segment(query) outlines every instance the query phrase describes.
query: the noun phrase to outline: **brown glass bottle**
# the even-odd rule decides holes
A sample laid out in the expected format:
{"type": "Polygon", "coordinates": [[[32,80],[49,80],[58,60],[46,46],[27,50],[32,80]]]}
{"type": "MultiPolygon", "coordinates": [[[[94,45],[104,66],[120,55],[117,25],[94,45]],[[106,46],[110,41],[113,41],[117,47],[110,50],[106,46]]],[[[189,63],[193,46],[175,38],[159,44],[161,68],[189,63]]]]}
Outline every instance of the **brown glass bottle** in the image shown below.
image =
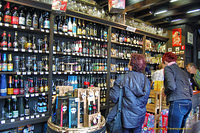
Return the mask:
{"type": "Polygon", "coordinates": [[[14,94],[13,93],[13,87],[12,80],[12,76],[9,76],[8,86],[7,90],[7,94],[10,95],[14,94]]]}

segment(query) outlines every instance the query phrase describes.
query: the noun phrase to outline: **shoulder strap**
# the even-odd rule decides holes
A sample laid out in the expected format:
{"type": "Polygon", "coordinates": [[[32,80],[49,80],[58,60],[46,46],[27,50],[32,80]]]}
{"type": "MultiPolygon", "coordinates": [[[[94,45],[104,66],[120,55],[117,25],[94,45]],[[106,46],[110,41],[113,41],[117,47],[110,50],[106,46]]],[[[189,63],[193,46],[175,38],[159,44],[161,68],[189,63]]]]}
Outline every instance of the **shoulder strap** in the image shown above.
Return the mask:
{"type": "Polygon", "coordinates": [[[144,74],[144,85],[143,92],[146,92],[145,87],[146,89],[146,76],[144,74]]]}

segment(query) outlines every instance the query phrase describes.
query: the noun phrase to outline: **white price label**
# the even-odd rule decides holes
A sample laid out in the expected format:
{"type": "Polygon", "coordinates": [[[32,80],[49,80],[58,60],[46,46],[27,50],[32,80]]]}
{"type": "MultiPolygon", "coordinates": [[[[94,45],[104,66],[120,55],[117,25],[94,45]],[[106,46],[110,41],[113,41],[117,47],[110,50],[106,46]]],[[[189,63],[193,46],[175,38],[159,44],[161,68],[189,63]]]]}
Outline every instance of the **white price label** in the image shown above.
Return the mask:
{"type": "Polygon", "coordinates": [[[34,71],[34,75],[37,75],[39,73],[35,72],[34,71]]]}
{"type": "Polygon", "coordinates": [[[97,40],[97,38],[94,39],[97,40]]]}
{"type": "Polygon", "coordinates": [[[5,124],[5,120],[3,120],[2,119],[1,124],[5,124]]]}
{"type": "Polygon", "coordinates": [[[68,55],[71,55],[71,53],[68,53],[68,55]]]}
{"type": "Polygon", "coordinates": [[[96,74],[96,72],[93,73],[96,74]]]}
{"type": "Polygon", "coordinates": [[[31,119],[34,119],[34,116],[31,116],[31,119]]]}
{"type": "Polygon", "coordinates": [[[3,26],[3,23],[0,23],[0,26],[3,26]]]}
{"type": "Polygon", "coordinates": [[[42,50],[39,50],[39,53],[42,53],[42,50]]]}
{"type": "Polygon", "coordinates": [[[4,51],[7,51],[9,49],[7,48],[3,48],[4,51]]]}
{"type": "Polygon", "coordinates": [[[80,38],[82,38],[82,36],[77,36],[80,38]]]}
{"type": "Polygon", "coordinates": [[[53,54],[56,54],[56,52],[53,52],[53,54]]]}
{"type": "Polygon", "coordinates": [[[75,55],[75,53],[72,53],[72,55],[75,55]]]}
{"type": "Polygon", "coordinates": [[[45,114],[42,114],[42,117],[45,117],[45,114]]]}
{"type": "Polygon", "coordinates": [[[21,49],[22,52],[25,52],[25,49],[21,49]]]}
{"type": "Polygon", "coordinates": [[[59,76],[61,73],[62,72],[58,72],[59,76]]]}
{"type": "Polygon", "coordinates": [[[56,95],[56,92],[53,92],[53,95],[56,95]]]}
{"type": "Polygon", "coordinates": [[[22,75],[26,75],[26,72],[22,72],[22,75]]]}
{"type": "Polygon", "coordinates": [[[32,27],[30,27],[30,30],[34,30],[34,28],[32,27]]]}
{"type": "Polygon", "coordinates": [[[21,72],[17,72],[17,75],[21,75],[21,72]]]}
{"type": "Polygon", "coordinates": [[[44,29],[41,29],[41,32],[44,32],[44,29]]]}
{"type": "Polygon", "coordinates": [[[91,75],[93,72],[90,72],[91,75]]]}
{"type": "Polygon", "coordinates": [[[82,72],[79,73],[82,74],[82,72]]]}
{"type": "Polygon", "coordinates": [[[46,53],[49,53],[49,51],[46,51],[46,53]]]}
{"type": "Polygon", "coordinates": [[[70,72],[70,74],[73,74],[73,72],[70,72]]]}
{"type": "Polygon", "coordinates": [[[66,37],[68,34],[69,33],[65,33],[66,37]]]}
{"type": "Polygon", "coordinates": [[[4,25],[7,27],[9,27],[9,24],[5,23],[4,25]]]}
{"type": "Polygon", "coordinates": [[[16,48],[14,48],[14,51],[17,52],[19,50],[16,48]]]}
{"type": "Polygon", "coordinates": [[[21,26],[21,29],[25,29],[25,26],[21,26]]]}
{"type": "Polygon", "coordinates": [[[38,50],[34,50],[34,53],[38,53],[38,50]]]}
{"type": "Polygon", "coordinates": [[[91,41],[92,40],[95,38],[91,37],[91,41]]]}
{"type": "Polygon", "coordinates": [[[15,122],[15,119],[11,119],[11,122],[15,122]]]}
{"type": "Polygon", "coordinates": [[[136,30],[136,28],[129,26],[127,26],[126,30],[128,31],[135,32],[136,30]]]}
{"type": "Polygon", "coordinates": [[[46,30],[46,33],[49,33],[49,30],[46,30]]]}
{"type": "Polygon", "coordinates": [[[97,57],[100,57],[98,54],[97,57]]]}
{"type": "Polygon", "coordinates": [[[78,74],[78,72],[75,73],[78,74]]]}
{"type": "Polygon", "coordinates": [[[45,93],[42,93],[42,96],[45,96],[45,93]]]}
{"type": "Polygon", "coordinates": [[[67,55],[68,54],[64,52],[63,55],[67,55]]]}
{"type": "Polygon", "coordinates": [[[31,97],[34,97],[34,94],[31,94],[31,97]]]}
{"type": "Polygon", "coordinates": [[[86,72],[83,72],[83,74],[86,74],[86,72]]]}
{"type": "Polygon", "coordinates": [[[63,35],[63,33],[61,32],[58,33],[61,35],[63,35]]]}
{"type": "Polygon", "coordinates": [[[27,116],[26,119],[27,120],[31,117],[27,116]]]}
{"type": "Polygon", "coordinates": [[[54,30],[54,34],[57,34],[59,32],[55,31],[54,30]]]}
{"type": "Polygon", "coordinates": [[[31,72],[27,72],[27,75],[31,75],[31,72]]]}
{"type": "Polygon", "coordinates": [[[74,34],[74,37],[76,37],[78,36],[74,34]]]}
{"type": "Polygon", "coordinates": [[[45,72],[45,74],[49,74],[49,72],[45,72]]]}
{"type": "Polygon", "coordinates": [[[17,28],[17,25],[13,25],[13,28],[17,28]]]}
{"type": "Polygon", "coordinates": [[[79,98],[75,98],[75,102],[79,102],[79,98]]]}
{"type": "Polygon", "coordinates": [[[64,74],[67,74],[67,72],[64,72],[64,74]]]}
{"type": "Polygon", "coordinates": [[[28,50],[28,52],[32,53],[33,51],[32,50],[28,50]]]}
{"type": "Polygon", "coordinates": [[[29,94],[26,94],[25,97],[29,97],[29,94]]]}
{"type": "Polygon", "coordinates": [[[56,72],[53,72],[53,74],[56,74],[56,72]]]}
{"type": "Polygon", "coordinates": [[[43,73],[45,72],[40,72],[41,75],[45,74],[43,73]]]}
{"type": "Polygon", "coordinates": [[[11,99],[12,97],[12,99],[16,99],[16,95],[12,95],[11,99]]]}
{"type": "Polygon", "coordinates": [[[24,119],[24,117],[21,117],[20,120],[23,121],[24,119]]]}
{"type": "Polygon", "coordinates": [[[98,38],[98,41],[100,41],[100,38],[98,38]]]}
{"type": "Polygon", "coordinates": [[[35,96],[39,96],[39,94],[37,93],[35,93],[35,96]]]}
{"type": "Polygon", "coordinates": [[[36,115],[36,118],[39,118],[39,115],[36,115]]]}

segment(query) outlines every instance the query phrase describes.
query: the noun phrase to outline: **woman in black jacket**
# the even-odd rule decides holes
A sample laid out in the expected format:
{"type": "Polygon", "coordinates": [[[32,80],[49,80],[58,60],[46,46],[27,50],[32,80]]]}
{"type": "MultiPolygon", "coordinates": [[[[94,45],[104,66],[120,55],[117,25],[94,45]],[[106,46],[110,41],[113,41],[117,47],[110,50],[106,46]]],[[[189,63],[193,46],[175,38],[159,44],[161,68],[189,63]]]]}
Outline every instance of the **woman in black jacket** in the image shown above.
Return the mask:
{"type": "Polygon", "coordinates": [[[163,62],[166,66],[164,70],[164,80],[165,92],[167,103],[171,104],[170,105],[169,109],[168,122],[168,133],[180,133],[182,132],[186,122],[186,120],[191,110],[192,106],[192,104],[191,99],[193,94],[188,75],[185,71],[178,67],[177,63],[176,65],[177,56],[174,54],[170,52],[163,54],[162,60],[163,62]]]}
{"type": "Polygon", "coordinates": [[[146,112],[146,106],[150,92],[150,82],[143,73],[145,69],[146,65],[146,63],[144,55],[132,53],[131,58],[129,63],[129,67],[130,71],[127,73],[129,74],[122,75],[118,77],[114,84],[114,87],[110,89],[110,96],[111,100],[115,103],[117,103],[119,98],[119,89],[120,91],[119,85],[123,86],[122,110],[122,114],[123,132],[126,133],[132,132],[137,133],[141,133],[142,131],[142,125],[144,121],[146,112]]]}

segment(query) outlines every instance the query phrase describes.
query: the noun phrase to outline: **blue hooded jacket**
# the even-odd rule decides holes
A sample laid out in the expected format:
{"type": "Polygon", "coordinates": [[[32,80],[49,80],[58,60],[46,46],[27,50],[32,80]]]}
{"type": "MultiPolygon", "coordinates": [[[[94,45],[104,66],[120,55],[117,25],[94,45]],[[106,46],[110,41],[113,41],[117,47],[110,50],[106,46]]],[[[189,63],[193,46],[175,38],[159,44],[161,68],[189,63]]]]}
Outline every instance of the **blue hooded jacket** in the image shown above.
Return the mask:
{"type": "MultiPolygon", "coordinates": [[[[146,106],[150,92],[150,83],[149,79],[145,77],[146,76],[142,73],[133,71],[128,72],[130,73],[123,75],[125,76],[119,76],[115,82],[114,85],[114,87],[110,89],[110,99],[115,103],[117,103],[119,98],[119,93],[120,89],[119,86],[122,85],[123,87],[122,109],[122,119],[123,127],[126,128],[135,128],[142,125],[144,121],[146,112],[146,106]],[[144,85],[145,80],[146,82],[144,85]]],[[[114,114],[116,111],[117,113],[117,107],[115,106],[116,109],[112,110],[114,114]]]]}

